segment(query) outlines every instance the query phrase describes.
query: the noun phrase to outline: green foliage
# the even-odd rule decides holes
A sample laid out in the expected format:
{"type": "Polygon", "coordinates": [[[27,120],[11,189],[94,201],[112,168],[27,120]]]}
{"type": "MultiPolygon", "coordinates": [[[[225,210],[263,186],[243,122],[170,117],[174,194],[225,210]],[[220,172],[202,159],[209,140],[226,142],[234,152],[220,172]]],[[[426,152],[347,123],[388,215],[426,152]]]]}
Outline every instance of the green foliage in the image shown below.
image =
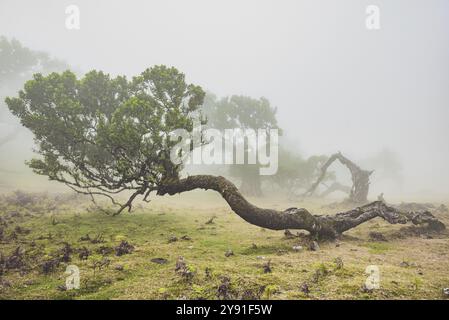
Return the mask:
{"type": "Polygon", "coordinates": [[[391,247],[389,244],[381,242],[370,242],[365,245],[368,249],[369,247],[369,252],[373,254],[382,254],[391,249],[391,247]]]}
{"type": "Polygon", "coordinates": [[[15,91],[23,84],[23,82],[31,78],[33,74],[39,72],[43,74],[56,71],[62,71],[68,69],[68,65],[63,61],[53,58],[46,52],[32,50],[24,46],[18,41],[14,39],[9,40],[5,37],[0,37],[0,95],[2,96],[8,92],[15,91]]]}
{"type": "MultiPolygon", "coordinates": [[[[282,188],[288,191],[292,195],[300,189],[304,189],[307,188],[316,180],[320,173],[320,169],[327,159],[327,156],[312,156],[306,159],[294,152],[290,151],[285,147],[281,146],[279,150],[279,165],[277,173],[274,175],[269,177],[272,181],[282,188]]],[[[335,176],[334,173],[328,173],[324,181],[335,180],[335,176]]]]}
{"type": "Polygon", "coordinates": [[[140,194],[157,186],[167,179],[176,179],[181,168],[170,161],[170,150],[177,143],[169,139],[169,133],[176,129],[185,129],[191,131],[193,124],[193,115],[203,103],[204,93],[201,87],[185,83],[185,76],[176,69],[163,66],[154,66],[130,80],[123,76],[113,77],[100,71],[91,71],[79,80],[71,71],[47,75],[35,74],[32,80],[28,81],[20,92],[18,97],[5,99],[10,111],[20,119],[21,123],[34,134],[41,158],[32,160],[27,163],[36,173],[47,176],[52,180],[63,182],[78,191],[85,190],[92,194],[100,193],[105,195],[126,190],[135,190],[140,194]]]}
{"type": "Polygon", "coordinates": [[[34,51],[24,46],[18,41],[14,39],[9,40],[5,37],[0,37],[0,89],[16,87],[18,83],[23,83],[24,80],[31,78],[31,75],[36,72],[42,72],[59,71],[67,69],[67,64],[62,61],[50,57],[46,52],[34,51]]]}
{"type": "Polygon", "coordinates": [[[265,98],[256,99],[246,96],[235,95],[218,100],[214,95],[208,94],[204,104],[204,113],[208,119],[208,123],[211,127],[219,129],[233,128],[250,129],[279,129],[276,117],[277,109],[271,106],[270,102],[265,98]]]}
{"type": "Polygon", "coordinates": [[[8,110],[4,102],[6,96],[16,93],[26,80],[31,79],[33,73],[39,72],[46,74],[50,72],[66,70],[68,67],[66,63],[57,59],[52,58],[46,53],[32,50],[24,46],[18,41],[13,39],[9,40],[5,37],[0,37],[0,151],[0,171],[2,178],[0,184],[2,188],[9,189],[20,184],[20,180],[26,178],[28,183],[30,178],[24,173],[22,161],[17,161],[17,159],[25,159],[28,155],[29,151],[32,147],[32,139],[28,135],[24,134],[26,130],[20,126],[18,121],[8,110]]]}
{"type": "MultiPolygon", "coordinates": [[[[204,104],[203,111],[210,127],[218,129],[231,129],[238,128],[243,130],[248,129],[256,130],[263,129],[267,130],[276,128],[281,135],[282,132],[277,123],[276,115],[277,109],[271,106],[270,102],[265,98],[256,99],[246,96],[235,95],[223,98],[218,100],[213,94],[207,94],[204,104]]],[[[247,158],[244,165],[235,165],[230,167],[230,175],[239,178],[242,182],[241,191],[249,195],[261,195],[261,184],[259,172],[260,164],[249,164],[247,158]]],[[[246,150],[250,147],[245,146],[246,150]]]]}
{"type": "MultiPolygon", "coordinates": [[[[237,128],[258,130],[259,129],[278,129],[281,135],[283,131],[279,128],[276,117],[277,108],[271,106],[268,100],[264,98],[256,99],[249,97],[236,95],[219,99],[214,94],[207,94],[204,103],[203,111],[207,118],[209,126],[218,129],[237,128]]],[[[294,152],[289,151],[285,145],[279,149],[278,170],[276,174],[267,178],[290,193],[302,188],[307,188],[318,176],[321,165],[327,160],[327,156],[315,156],[305,159],[300,155],[294,152]]],[[[244,165],[235,165],[230,167],[230,175],[238,178],[242,180],[241,192],[251,195],[260,195],[260,186],[262,182],[259,173],[259,164],[246,164],[244,165]]],[[[326,180],[334,180],[335,176],[331,173],[326,176],[326,180]]]]}
{"type": "MultiPolygon", "coordinates": [[[[38,72],[46,73],[54,71],[61,71],[67,69],[67,64],[59,60],[50,57],[46,52],[34,51],[24,46],[18,41],[14,39],[9,40],[5,37],[0,37],[0,113],[0,123],[5,123],[12,125],[16,123],[3,104],[4,96],[16,92],[25,81],[31,78],[33,73],[38,72]]],[[[6,137],[0,138],[0,145],[13,137],[18,131],[17,129],[15,133],[6,133],[6,137]]]]}
{"type": "MultiPolygon", "coordinates": [[[[383,252],[380,260],[367,249],[368,242],[361,239],[368,237],[371,227],[368,223],[358,226],[359,237],[352,230],[337,249],[334,243],[322,243],[320,252],[306,250],[296,253],[291,247],[298,244],[298,238],[286,239],[282,232],[258,228],[247,223],[236,215],[230,215],[228,206],[217,207],[215,194],[195,192],[186,195],[181,203],[173,203],[171,198],[161,198],[148,207],[136,210],[133,215],[123,215],[107,220],[96,211],[86,212],[85,208],[91,204],[78,197],[70,201],[64,196],[53,209],[41,210],[40,203],[23,206],[15,201],[9,202],[0,199],[0,217],[7,221],[0,251],[4,257],[10,256],[19,246],[23,249],[25,260],[29,264],[30,270],[5,269],[0,287],[0,299],[216,299],[219,288],[223,283],[223,277],[230,278],[230,285],[227,289],[230,299],[441,299],[441,285],[448,282],[447,272],[449,261],[443,253],[448,251],[449,241],[445,238],[417,242],[415,237],[392,238],[388,245],[390,249],[383,252]],[[73,249],[70,262],[62,263],[49,274],[42,273],[42,264],[53,258],[66,241],[73,249]],[[360,289],[366,280],[365,267],[372,264],[379,264],[381,277],[381,289],[367,293],[360,289]],[[65,284],[66,276],[65,271],[68,264],[78,265],[80,272],[80,289],[63,291],[58,288],[65,284]],[[99,251],[102,247],[115,248],[124,237],[137,249],[130,254],[118,256],[113,252],[99,251]],[[176,261],[181,254],[187,264],[196,273],[190,281],[186,281],[175,272],[176,261]],[[425,252],[430,259],[419,260],[419,266],[412,263],[407,267],[400,266],[401,261],[416,261],[418,252],[425,252]],[[168,243],[168,238],[173,234],[177,236],[187,235],[192,239],[168,243]],[[261,266],[268,260],[272,260],[273,272],[264,274],[261,266]],[[85,247],[92,253],[86,259],[80,259],[79,250],[85,247]],[[214,225],[205,224],[212,209],[217,217],[214,225]],[[101,243],[83,240],[87,233],[92,240],[99,234],[103,235],[101,243]],[[103,262],[104,257],[111,261],[107,266],[94,270],[93,266],[103,262]],[[160,265],[150,261],[154,258],[165,258],[168,263],[160,265]],[[341,257],[345,267],[337,270],[336,257],[341,257]],[[231,247],[235,253],[230,260],[223,254],[231,247]],[[53,225],[51,221],[52,210],[61,223],[53,225]],[[305,283],[311,291],[305,295],[300,287],[305,283]],[[18,226],[30,232],[16,232],[18,226]],[[14,231],[18,239],[9,238],[14,231]],[[201,201],[204,206],[192,206],[201,201]],[[19,212],[21,216],[16,216],[13,212],[19,212]]],[[[319,212],[321,205],[305,202],[305,206],[319,212]]]]}

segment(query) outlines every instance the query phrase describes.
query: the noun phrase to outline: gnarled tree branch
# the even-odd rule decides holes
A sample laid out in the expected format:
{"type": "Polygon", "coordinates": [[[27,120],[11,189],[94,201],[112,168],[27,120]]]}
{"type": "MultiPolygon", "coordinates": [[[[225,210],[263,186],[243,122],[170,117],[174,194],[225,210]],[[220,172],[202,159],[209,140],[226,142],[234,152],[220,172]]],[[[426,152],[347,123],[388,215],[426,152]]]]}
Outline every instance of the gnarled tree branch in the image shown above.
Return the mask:
{"type": "Polygon", "coordinates": [[[369,177],[374,171],[363,170],[339,152],[332,155],[321,168],[321,173],[317,180],[304,194],[304,196],[308,196],[312,195],[318,186],[322,181],[325,177],[328,168],[334,161],[338,160],[345,166],[349,169],[353,183],[352,187],[350,191],[349,200],[354,203],[362,204],[367,202],[367,197],[369,189],[369,177]]]}
{"type": "Polygon", "coordinates": [[[197,175],[175,181],[159,187],[157,191],[157,195],[172,195],[196,189],[214,190],[220,193],[230,206],[234,212],[246,221],[254,225],[273,230],[296,229],[308,230],[311,234],[320,238],[333,238],[346,231],[357,226],[362,223],[377,217],[380,217],[392,224],[404,224],[410,221],[415,224],[422,224],[426,223],[437,231],[445,228],[445,225],[428,212],[418,213],[404,213],[379,201],[374,202],[343,213],[339,213],[333,216],[329,215],[314,215],[304,208],[290,208],[282,211],[260,208],[250,203],[241,195],[236,186],[225,178],[220,176],[202,175],[197,175]]]}

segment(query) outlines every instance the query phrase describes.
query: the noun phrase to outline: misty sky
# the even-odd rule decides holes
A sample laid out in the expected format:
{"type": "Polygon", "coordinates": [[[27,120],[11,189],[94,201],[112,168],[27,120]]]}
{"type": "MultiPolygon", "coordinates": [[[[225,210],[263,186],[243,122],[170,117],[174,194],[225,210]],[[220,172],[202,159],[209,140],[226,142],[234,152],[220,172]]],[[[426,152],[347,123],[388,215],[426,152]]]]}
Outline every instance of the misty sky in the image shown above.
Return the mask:
{"type": "Polygon", "coordinates": [[[42,0],[38,1],[0,0],[0,34],[15,38],[32,49],[47,51],[80,70],[100,69],[113,74],[134,75],[155,64],[172,65],[186,73],[188,80],[219,95],[242,94],[267,98],[277,107],[280,124],[290,139],[297,142],[297,149],[307,155],[332,153],[339,150],[353,159],[364,159],[384,148],[396,151],[404,167],[405,192],[430,191],[449,196],[449,31],[449,0],[330,1],[254,0],[180,0],[118,1],[42,0]],[[81,30],[67,30],[65,26],[65,7],[70,4],[78,5],[81,12],[81,30]],[[380,30],[366,30],[366,6],[371,4],[380,6],[380,30]]]}

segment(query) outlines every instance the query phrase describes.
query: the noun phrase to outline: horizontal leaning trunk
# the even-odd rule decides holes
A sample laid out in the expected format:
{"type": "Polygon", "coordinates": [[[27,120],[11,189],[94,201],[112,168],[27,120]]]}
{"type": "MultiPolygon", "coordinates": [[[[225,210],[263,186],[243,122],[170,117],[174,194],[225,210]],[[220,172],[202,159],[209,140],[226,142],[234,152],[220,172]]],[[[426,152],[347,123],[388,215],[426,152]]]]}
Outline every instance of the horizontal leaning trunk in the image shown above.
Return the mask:
{"type": "Polygon", "coordinates": [[[165,184],[157,189],[157,195],[172,195],[196,189],[214,190],[220,193],[230,206],[233,211],[247,222],[260,227],[274,230],[295,229],[301,229],[309,231],[312,235],[318,238],[334,238],[346,231],[357,226],[362,223],[377,217],[380,217],[392,224],[404,224],[410,221],[414,224],[428,224],[433,230],[441,230],[446,227],[429,212],[411,212],[405,213],[388,206],[380,201],[373,202],[346,212],[338,213],[334,216],[326,215],[313,215],[307,210],[303,208],[289,208],[283,211],[260,208],[250,203],[243,197],[234,184],[225,178],[220,176],[202,175],[195,175],[165,184]]]}

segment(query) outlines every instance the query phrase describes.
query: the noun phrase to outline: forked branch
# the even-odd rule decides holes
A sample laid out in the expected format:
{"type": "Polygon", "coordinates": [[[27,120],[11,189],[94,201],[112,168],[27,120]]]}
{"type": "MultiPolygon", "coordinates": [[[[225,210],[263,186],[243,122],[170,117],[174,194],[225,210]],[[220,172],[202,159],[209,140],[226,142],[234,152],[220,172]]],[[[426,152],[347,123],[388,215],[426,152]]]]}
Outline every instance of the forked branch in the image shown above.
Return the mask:
{"type": "Polygon", "coordinates": [[[417,212],[409,212],[405,213],[387,205],[380,201],[373,202],[343,213],[339,213],[335,215],[314,215],[304,208],[290,208],[282,211],[260,208],[248,202],[240,193],[234,184],[223,177],[219,176],[203,175],[196,175],[159,187],[157,193],[159,195],[172,195],[196,189],[214,190],[220,193],[230,206],[233,211],[247,222],[260,227],[274,230],[295,229],[301,229],[306,230],[318,238],[334,238],[344,232],[374,218],[379,217],[392,224],[404,224],[408,222],[415,224],[427,224],[433,229],[438,231],[444,229],[445,225],[436,218],[429,212],[415,213],[417,212]]]}
{"type": "Polygon", "coordinates": [[[349,169],[353,183],[352,187],[350,191],[349,200],[354,203],[358,204],[362,204],[367,203],[367,199],[369,188],[369,178],[373,171],[364,170],[338,152],[332,155],[321,168],[320,171],[321,171],[320,175],[316,181],[302,196],[311,196],[325,177],[329,167],[334,161],[338,160],[345,166],[349,169]]]}

